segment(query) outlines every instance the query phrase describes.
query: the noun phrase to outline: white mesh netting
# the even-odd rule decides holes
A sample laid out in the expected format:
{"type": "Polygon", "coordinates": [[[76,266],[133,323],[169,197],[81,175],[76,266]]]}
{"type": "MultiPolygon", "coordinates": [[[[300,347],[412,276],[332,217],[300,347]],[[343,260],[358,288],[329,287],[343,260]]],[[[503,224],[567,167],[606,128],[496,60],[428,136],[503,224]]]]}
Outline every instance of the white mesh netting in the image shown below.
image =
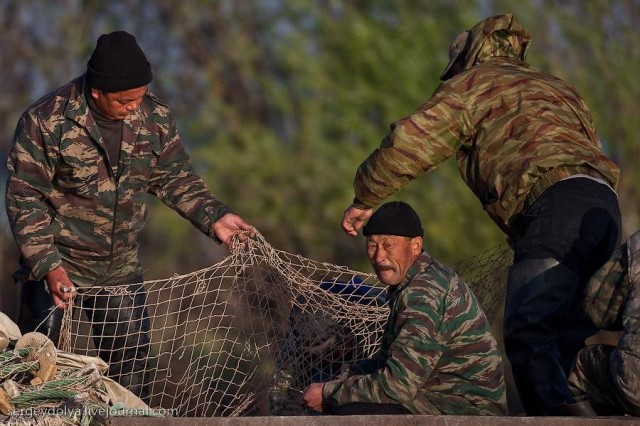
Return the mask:
{"type": "MultiPolygon", "coordinates": [[[[259,235],[241,248],[237,246],[229,256],[211,267],[188,274],[144,283],[151,334],[148,355],[137,361],[145,373],[145,385],[150,394],[146,401],[151,407],[168,409],[181,417],[313,414],[302,409],[298,401],[302,390],[311,382],[330,380],[358,359],[372,355],[379,341],[382,326],[386,320],[385,290],[374,275],[316,261],[274,249],[259,235]]],[[[505,289],[506,271],[512,255],[508,246],[502,245],[453,266],[474,291],[491,321],[502,305],[505,289]]],[[[119,303],[127,300],[130,286],[87,289],[77,295],[64,321],[60,345],[62,349],[79,354],[97,356],[91,331],[98,316],[89,321],[86,308],[100,298],[111,298],[119,303]]],[[[127,351],[121,345],[137,345],[137,339],[116,339],[127,334],[127,323],[109,327],[117,336],[103,336],[102,348],[111,341],[117,351],[127,351]]],[[[120,307],[109,299],[99,304],[115,311],[120,307]]]]}

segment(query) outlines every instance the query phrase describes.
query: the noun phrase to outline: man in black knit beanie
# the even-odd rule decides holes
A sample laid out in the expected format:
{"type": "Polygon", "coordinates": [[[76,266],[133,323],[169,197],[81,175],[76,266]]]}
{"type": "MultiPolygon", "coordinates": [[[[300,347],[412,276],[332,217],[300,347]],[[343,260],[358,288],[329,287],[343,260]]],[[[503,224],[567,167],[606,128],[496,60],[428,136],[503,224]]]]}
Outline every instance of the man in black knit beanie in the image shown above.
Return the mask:
{"type": "MultiPolygon", "coordinates": [[[[85,73],[40,99],[26,110],[19,120],[8,162],[9,176],[6,195],[7,210],[12,231],[21,254],[21,269],[13,275],[22,286],[21,302],[31,313],[35,324],[45,324],[38,330],[48,334],[56,342],[62,313],[78,288],[99,287],[98,293],[83,294],[76,303],[87,315],[92,325],[95,344],[101,357],[110,364],[109,374],[145,400],[149,397],[144,374],[150,342],[150,327],[145,305],[142,269],[138,256],[138,235],[145,223],[147,214],[142,194],[153,194],[212,239],[228,246],[253,234],[253,228],[221,201],[214,197],[193,168],[183,147],[170,108],[147,90],[153,77],[150,64],[133,35],[122,30],[99,36],[85,73]],[[114,286],[121,286],[117,292],[109,289],[114,286]]],[[[33,330],[23,323],[23,332],[33,330]]]]}

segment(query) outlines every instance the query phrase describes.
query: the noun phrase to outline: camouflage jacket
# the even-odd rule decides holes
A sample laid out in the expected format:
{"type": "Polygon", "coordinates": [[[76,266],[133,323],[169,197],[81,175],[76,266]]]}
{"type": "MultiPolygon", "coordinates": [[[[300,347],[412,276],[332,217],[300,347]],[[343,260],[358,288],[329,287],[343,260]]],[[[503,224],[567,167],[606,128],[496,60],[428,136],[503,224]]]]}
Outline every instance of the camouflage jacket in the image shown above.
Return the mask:
{"type": "Polygon", "coordinates": [[[212,196],[203,182],[194,171],[184,150],[169,107],[148,92],[139,109],[124,120],[119,163],[119,177],[115,176],[108,160],[97,124],[89,111],[83,89],[84,79],[82,75],[40,99],[24,112],[18,123],[8,161],[9,176],[6,194],[6,203],[10,224],[25,266],[33,279],[41,279],[52,269],[67,259],[76,263],[107,262],[124,253],[137,258],[137,235],[145,224],[147,213],[143,197],[144,193],[151,193],[188,220],[204,233],[213,237],[212,224],[231,209],[212,196]]]}
{"type": "Polygon", "coordinates": [[[387,403],[401,404],[415,414],[506,415],[506,400],[503,364],[501,356],[487,320],[473,293],[455,273],[423,254],[411,267],[404,281],[397,286],[389,287],[389,316],[379,349],[371,359],[364,360],[354,366],[346,379],[326,383],[323,387],[323,402],[329,407],[354,402],[387,403]]]}
{"type": "MultiPolygon", "coordinates": [[[[635,286],[640,288],[636,283],[640,283],[640,231],[637,231],[613,252],[610,258],[599,270],[594,273],[587,283],[585,290],[584,308],[595,326],[602,329],[615,330],[623,330],[623,314],[630,299],[629,292],[635,286]]],[[[636,311],[640,314],[640,305],[636,311]]],[[[640,303],[640,299],[634,303],[640,303]]]]}
{"type": "Polygon", "coordinates": [[[612,330],[622,330],[623,334],[618,343],[616,350],[612,351],[602,363],[609,363],[608,375],[612,376],[615,385],[626,399],[635,405],[634,415],[638,415],[640,400],[640,231],[636,231],[628,240],[615,251],[610,258],[591,278],[586,285],[584,306],[587,313],[597,327],[612,330]]]}
{"type": "Polygon", "coordinates": [[[372,154],[360,165],[355,178],[355,204],[364,207],[374,207],[408,183],[455,155],[462,178],[479,199],[492,219],[509,235],[512,219],[529,204],[545,189],[562,178],[577,174],[584,174],[603,179],[615,188],[619,175],[618,167],[603,154],[590,112],[584,102],[572,87],[560,79],[532,68],[524,60],[530,40],[528,34],[513,15],[501,15],[481,22],[468,31],[468,40],[458,59],[464,63],[464,70],[442,83],[428,101],[419,107],[415,113],[392,124],[391,131],[372,154]]]}

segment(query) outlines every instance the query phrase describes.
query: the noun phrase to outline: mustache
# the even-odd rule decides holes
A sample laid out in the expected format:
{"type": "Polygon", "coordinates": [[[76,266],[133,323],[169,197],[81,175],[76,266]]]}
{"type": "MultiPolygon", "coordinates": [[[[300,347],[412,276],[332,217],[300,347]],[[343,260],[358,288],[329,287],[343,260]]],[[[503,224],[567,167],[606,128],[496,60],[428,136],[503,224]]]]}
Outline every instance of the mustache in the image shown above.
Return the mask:
{"type": "Polygon", "coordinates": [[[393,270],[393,268],[391,265],[379,264],[377,266],[376,264],[374,268],[376,271],[380,271],[393,270]]]}

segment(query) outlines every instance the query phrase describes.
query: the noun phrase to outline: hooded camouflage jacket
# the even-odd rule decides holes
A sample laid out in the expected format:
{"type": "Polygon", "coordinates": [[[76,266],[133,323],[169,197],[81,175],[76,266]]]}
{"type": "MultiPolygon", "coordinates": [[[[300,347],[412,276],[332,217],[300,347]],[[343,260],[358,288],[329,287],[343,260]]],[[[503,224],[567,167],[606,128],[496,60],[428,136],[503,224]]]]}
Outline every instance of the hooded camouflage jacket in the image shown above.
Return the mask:
{"type": "Polygon", "coordinates": [[[78,77],[55,91],[43,97],[25,111],[18,123],[8,161],[9,176],[6,195],[6,204],[11,227],[25,265],[33,279],[40,279],[66,259],[81,263],[107,261],[123,253],[131,253],[137,259],[137,235],[146,222],[147,211],[143,199],[145,193],[153,194],[192,223],[204,233],[213,237],[212,224],[229,211],[229,207],[213,197],[193,169],[183,148],[170,109],[152,94],[146,93],[139,109],[124,120],[119,163],[119,176],[115,176],[108,160],[98,127],[88,108],[83,89],[84,77],[78,77]]]}
{"type": "Polygon", "coordinates": [[[374,207],[412,180],[433,169],[446,160],[455,155],[462,178],[479,199],[490,216],[506,233],[511,234],[512,219],[548,187],[559,180],[575,174],[584,174],[603,179],[615,188],[619,175],[618,167],[603,154],[588,108],[573,88],[558,78],[536,70],[524,62],[530,40],[528,34],[513,15],[501,15],[484,20],[457,38],[452,45],[452,62],[443,75],[447,80],[439,86],[431,98],[413,114],[395,122],[379,147],[359,166],[354,183],[356,206],[374,207]],[[463,69],[456,72],[451,67],[455,62],[463,69]]]}
{"type": "Polygon", "coordinates": [[[397,286],[389,287],[389,314],[379,350],[371,359],[364,360],[354,366],[346,379],[327,383],[323,387],[323,403],[329,407],[356,402],[401,404],[415,414],[500,415],[506,414],[506,399],[502,358],[485,316],[475,297],[464,282],[452,271],[424,254],[411,267],[404,281],[397,286]]]}

